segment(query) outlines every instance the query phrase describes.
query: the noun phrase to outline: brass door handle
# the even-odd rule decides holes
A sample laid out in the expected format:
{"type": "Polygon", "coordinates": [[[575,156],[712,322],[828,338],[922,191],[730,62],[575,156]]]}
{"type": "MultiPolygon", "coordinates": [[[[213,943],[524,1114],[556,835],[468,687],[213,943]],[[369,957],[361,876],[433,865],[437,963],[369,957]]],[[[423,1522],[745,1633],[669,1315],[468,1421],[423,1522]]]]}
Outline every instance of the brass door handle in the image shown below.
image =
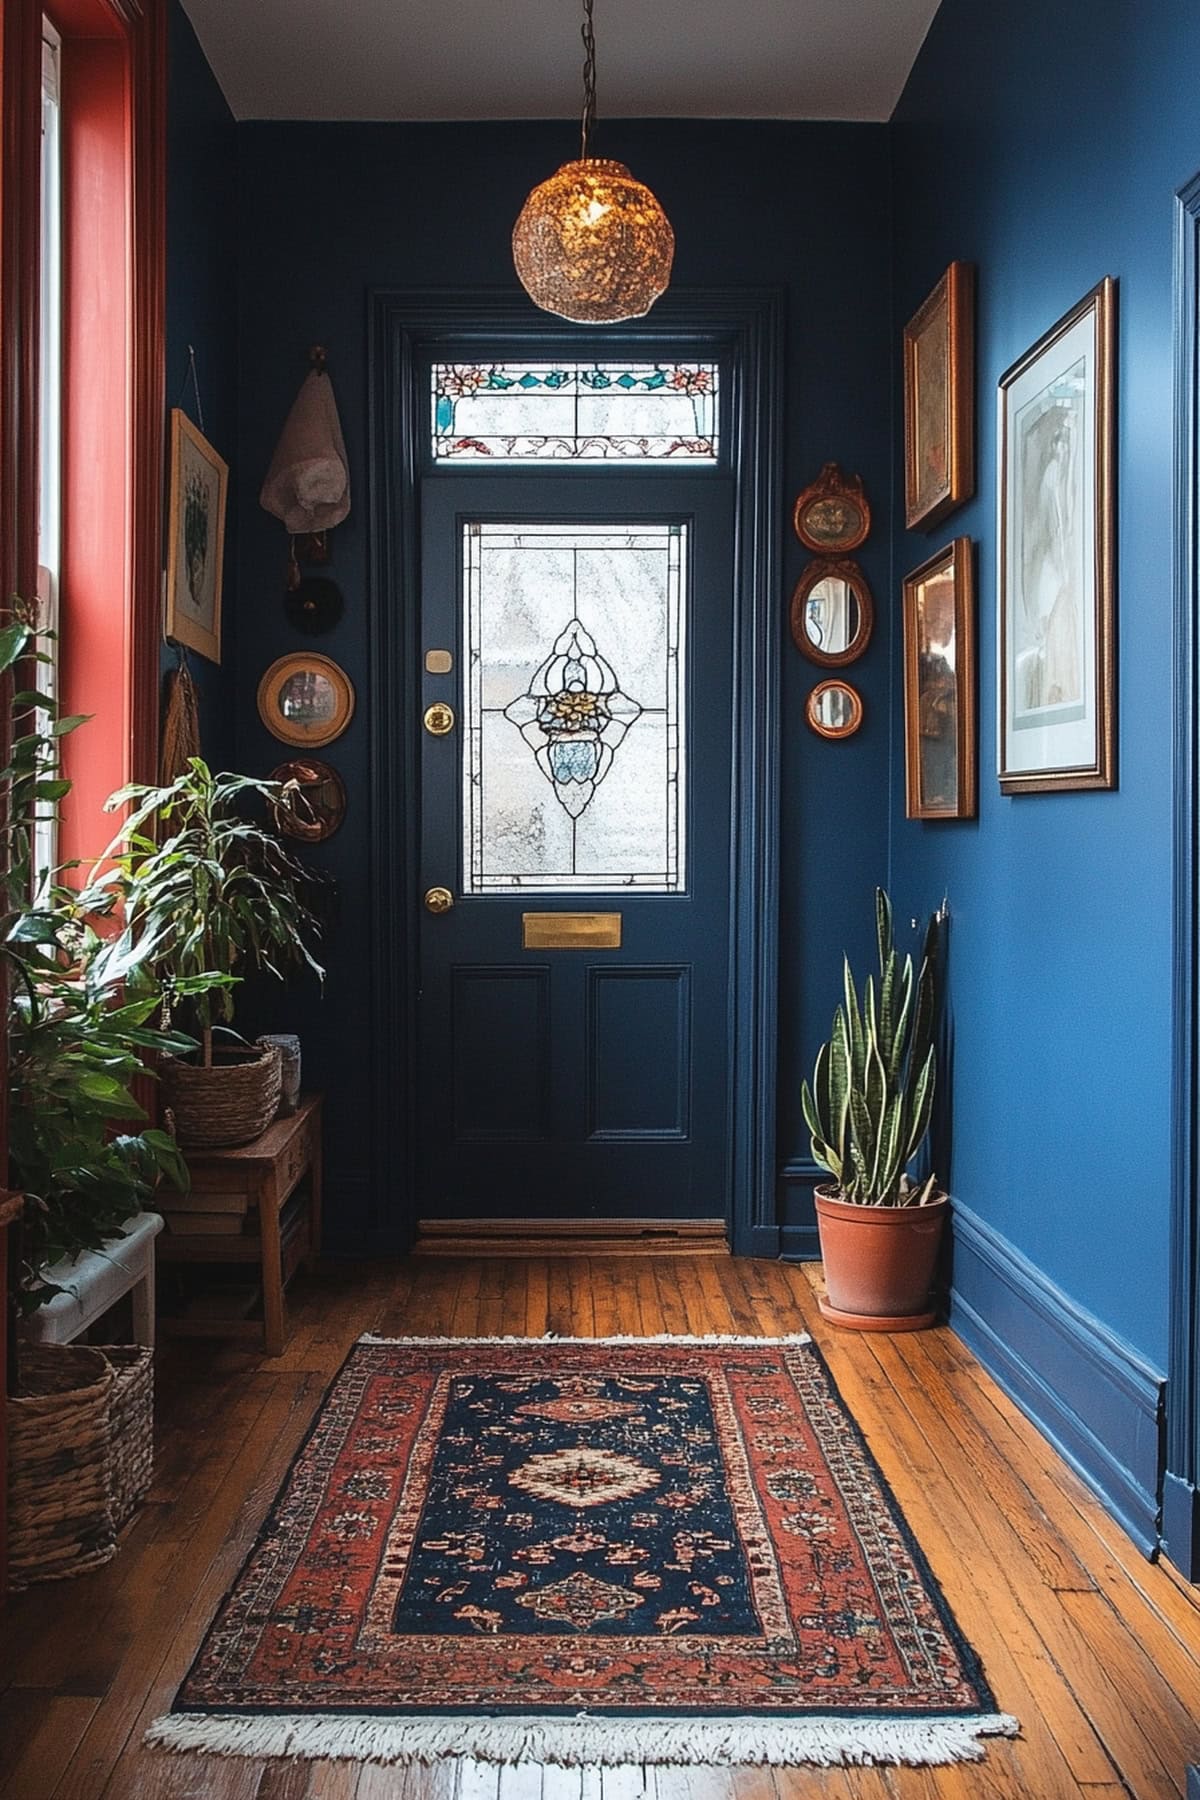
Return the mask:
{"type": "Polygon", "coordinates": [[[434,915],[442,915],[451,910],[454,904],[453,896],[447,888],[440,886],[435,886],[426,891],[424,898],[424,904],[427,911],[434,915]]]}
{"type": "Polygon", "coordinates": [[[454,729],[455,717],[453,710],[446,702],[439,701],[430,705],[425,712],[423,723],[428,734],[438,737],[447,735],[454,729]]]}

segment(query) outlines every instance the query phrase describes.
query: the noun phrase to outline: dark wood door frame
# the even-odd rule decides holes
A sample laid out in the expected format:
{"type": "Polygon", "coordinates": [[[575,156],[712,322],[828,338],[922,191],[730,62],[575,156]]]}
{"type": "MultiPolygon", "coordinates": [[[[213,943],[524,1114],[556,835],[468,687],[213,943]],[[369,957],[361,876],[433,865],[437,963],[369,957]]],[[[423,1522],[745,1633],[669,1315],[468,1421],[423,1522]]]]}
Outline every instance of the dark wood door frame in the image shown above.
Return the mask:
{"type": "MultiPolygon", "coordinates": [[[[415,1085],[418,906],[419,579],[418,482],[430,403],[416,381],[422,355],[442,341],[538,345],[568,335],[518,295],[462,292],[388,293],[370,296],[370,496],[372,564],[369,586],[370,818],[372,917],[372,1242],[382,1250],[407,1248],[415,1225],[415,1085]]],[[[673,292],[658,303],[652,316],[620,331],[622,353],[647,353],[685,338],[730,356],[733,372],[724,414],[737,476],[734,553],[736,593],[730,957],[730,1217],[732,1245],[743,1254],[776,1255],[780,1246],[775,1197],[779,831],[780,541],[783,404],[782,297],[772,290],[673,292]]]]}
{"type": "Polygon", "coordinates": [[[1198,696],[1200,689],[1200,512],[1197,502],[1200,451],[1200,173],[1176,196],[1175,315],[1175,530],[1173,664],[1176,684],[1173,713],[1174,817],[1173,1035],[1171,1285],[1165,1469],[1163,1481],[1161,1540],[1167,1555],[1188,1580],[1200,1580],[1200,1143],[1197,1082],[1200,1077],[1200,1011],[1197,984],[1200,963],[1200,776],[1198,696]]]}

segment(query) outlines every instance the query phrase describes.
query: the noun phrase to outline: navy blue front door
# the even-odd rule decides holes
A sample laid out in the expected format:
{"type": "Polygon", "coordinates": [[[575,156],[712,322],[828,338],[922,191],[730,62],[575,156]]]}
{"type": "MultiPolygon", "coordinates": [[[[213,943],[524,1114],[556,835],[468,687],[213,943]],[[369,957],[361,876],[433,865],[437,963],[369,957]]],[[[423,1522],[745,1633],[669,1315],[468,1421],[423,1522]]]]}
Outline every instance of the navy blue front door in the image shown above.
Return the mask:
{"type": "Polygon", "coordinates": [[[724,473],[642,473],[623,471],[430,472],[421,484],[422,674],[420,1043],[421,1209],[423,1217],[715,1218],[728,1211],[728,991],[731,842],[732,482],[724,473]]]}

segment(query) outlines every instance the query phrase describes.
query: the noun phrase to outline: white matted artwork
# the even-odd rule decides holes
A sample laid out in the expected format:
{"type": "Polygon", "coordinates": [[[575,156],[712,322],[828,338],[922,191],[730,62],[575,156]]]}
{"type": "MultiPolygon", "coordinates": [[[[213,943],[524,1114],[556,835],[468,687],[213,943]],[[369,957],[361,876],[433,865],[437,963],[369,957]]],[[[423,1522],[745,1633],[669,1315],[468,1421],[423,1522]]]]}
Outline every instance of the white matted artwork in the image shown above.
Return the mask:
{"type": "Polygon", "coordinates": [[[180,408],[171,410],[171,436],[166,613],[166,636],[219,664],[220,660],[223,552],[228,466],[180,408]]]}
{"type": "Polygon", "coordinates": [[[1107,277],[1006,372],[999,383],[998,762],[1001,791],[1008,794],[1115,786],[1113,416],[1115,283],[1107,277]]]}

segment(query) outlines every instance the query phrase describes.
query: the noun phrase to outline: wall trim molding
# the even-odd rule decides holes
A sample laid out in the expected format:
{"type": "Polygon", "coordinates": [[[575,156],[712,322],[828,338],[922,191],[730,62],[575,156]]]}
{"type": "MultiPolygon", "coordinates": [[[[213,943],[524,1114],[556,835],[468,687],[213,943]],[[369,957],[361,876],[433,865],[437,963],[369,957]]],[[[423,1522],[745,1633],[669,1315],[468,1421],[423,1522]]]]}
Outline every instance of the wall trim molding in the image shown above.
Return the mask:
{"type": "MultiPolygon", "coordinates": [[[[399,1227],[410,1242],[418,1210],[416,1054],[419,691],[418,597],[419,450],[429,412],[416,380],[421,357],[440,342],[537,345],[580,337],[513,291],[382,291],[368,295],[369,382],[370,554],[368,617],[370,720],[370,844],[375,954],[372,1162],[376,1177],[370,1231],[388,1234],[399,1227]],[[400,1191],[402,1219],[383,1216],[384,1196],[400,1191]]],[[[735,734],[731,818],[729,1159],[730,1233],[735,1251],[778,1255],[775,1155],[777,1064],[781,633],[783,600],[780,570],[783,422],[783,296],[776,289],[676,289],[657,302],[652,316],[610,335],[623,348],[665,346],[690,338],[732,354],[727,430],[738,468],[734,531],[737,621],[733,660],[735,734]]]]}
{"type": "Polygon", "coordinates": [[[1196,500],[1200,453],[1200,173],[1176,194],[1174,289],[1175,397],[1174,401],[1173,714],[1174,827],[1171,1271],[1166,1452],[1167,1483],[1164,1492],[1163,1543],[1172,1561],[1189,1580],[1200,1580],[1200,1518],[1193,1500],[1200,1481],[1200,1431],[1197,1420],[1200,1380],[1200,1178],[1197,1117],[1198,1030],[1197,972],[1200,967],[1200,893],[1197,886],[1200,777],[1197,754],[1197,618],[1200,613],[1200,526],[1196,500]]]}
{"type": "Polygon", "coordinates": [[[1079,1473],[1147,1557],[1157,1553],[1164,1378],[1129,1345],[1078,1304],[983,1219],[955,1199],[952,1206],[953,1274],[949,1323],[1007,1393],[1079,1473]]]}

